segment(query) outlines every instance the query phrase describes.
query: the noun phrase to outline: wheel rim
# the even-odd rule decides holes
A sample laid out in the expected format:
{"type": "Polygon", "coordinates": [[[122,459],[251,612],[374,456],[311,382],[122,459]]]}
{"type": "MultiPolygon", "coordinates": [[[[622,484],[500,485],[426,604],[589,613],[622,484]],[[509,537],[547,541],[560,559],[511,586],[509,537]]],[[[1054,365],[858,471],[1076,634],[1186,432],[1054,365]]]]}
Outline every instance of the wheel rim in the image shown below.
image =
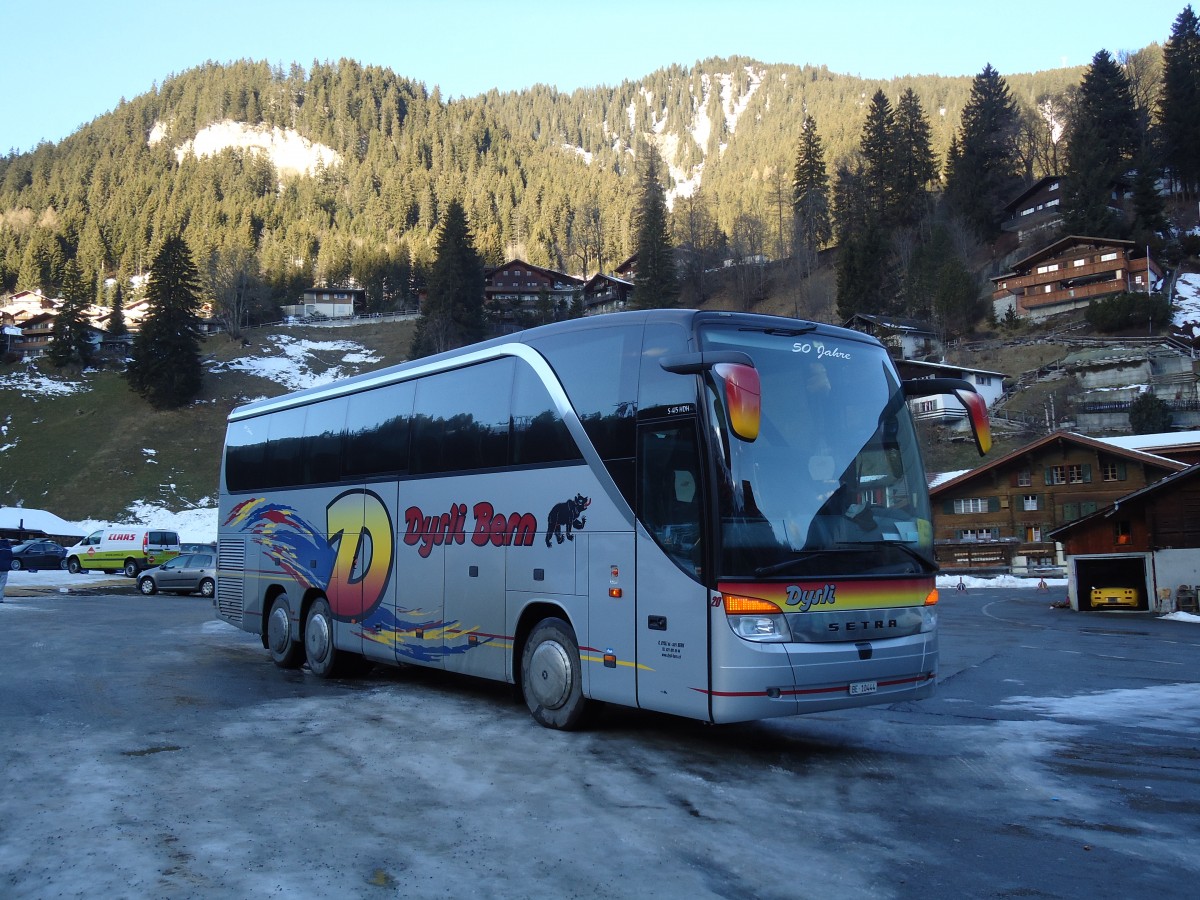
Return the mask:
{"type": "Polygon", "coordinates": [[[214,592],[214,583],[206,579],[200,584],[200,592],[203,597],[211,597],[214,592]]]}
{"type": "Polygon", "coordinates": [[[327,658],[331,644],[331,632],[329,620],[323,612],[318,612],[311,617],[305,630],[305,645],[307,658],[311,661],[319,663],[327,658]]]}
{"type": "Polygon", "coordinates": [[[570,657],[564,647],[555,641],[545,641],[536,648],[531,656],[529,677],[530,691],[539,705],[547,709],[559,709],[567,700],[573,687],[573,675],[570,657]]]}
{"type": "Polygon", "coordinates": [[[273,609],[268,620],[268,643],[273,653],[280,654],[286,650],[290,639],[290,624],[287,609],[280,605],[273,609]]]}
{"type": "Polygon", "coordinates": [[[148,595],[153,594],[155,589],[152,581],[148,578],[142,580],[139,586],[142,593],[148,595]]]}

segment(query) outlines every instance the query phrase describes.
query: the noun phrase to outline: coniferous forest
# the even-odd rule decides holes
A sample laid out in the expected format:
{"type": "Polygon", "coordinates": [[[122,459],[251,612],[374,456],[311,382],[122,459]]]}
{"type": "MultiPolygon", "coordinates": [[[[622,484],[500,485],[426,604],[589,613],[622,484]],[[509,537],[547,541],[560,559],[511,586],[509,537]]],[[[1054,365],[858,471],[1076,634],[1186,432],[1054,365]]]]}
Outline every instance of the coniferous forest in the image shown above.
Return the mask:
{"type": "MultiPolygon", "coordinates": [[[[997,230],[999,205],[1038,177],[1092,166],[1081,150],[1115,103],[1121,106],[1122,141],[1105,149],[1105,172],[1166,173],[1185,193],[1197,187],[1185,129],[1199,126],[1171,120],[1199,109],[1200,34],[1188,6],[1174,23],[1163,23],[1163,44],[1094,59],[1092,66],[1027,73],[998,73],[982,59],[977,77],[922,76],[874,82],[812,66],[769,65],[736,56],[663,69],[636,81],[566,93],[547,86],[452,100],[390,70],[344,59],[282,69],[254,61],[211,63],[171,77],[56,143],[0,157],[0,294],[35,288],[62,297],[64,285],[108,306],[174,234],[183,237],[199,272],[203,296],[242,324],[271,317],[309,286],[359,283],[372,311],[411,305],[432,271],[440,228],[450,210],[462,207],[479,257],[489,266],[513,257],[580,276],[609,271],[639,249],[639,174],[652,145],[669,199],[671,239],[681,258],[674,302],[693,306],[705,301],[704,271],[731,256],[796,261],[805,274],[826,263],[822,250],[839,247],[837,309],[935,316],[948,328],[966,328],[986,286],[986,246],[997,230]],[[336,153],[304,175],[279,169],[263,154],[233,148],[200,157],[185,148],[207,126],[225,121],[291,131],[336,153]]],[[[1139,225],[1163,238],[1160,212],[1139,225]]]]}

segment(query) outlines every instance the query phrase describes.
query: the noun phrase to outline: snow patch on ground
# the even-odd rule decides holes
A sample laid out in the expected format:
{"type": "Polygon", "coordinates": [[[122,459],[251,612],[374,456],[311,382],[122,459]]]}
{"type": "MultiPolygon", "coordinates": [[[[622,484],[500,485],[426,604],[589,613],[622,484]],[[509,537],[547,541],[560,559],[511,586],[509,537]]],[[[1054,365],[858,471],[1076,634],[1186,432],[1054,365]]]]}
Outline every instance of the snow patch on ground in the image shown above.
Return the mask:
{"type": "Polygon", "coordinates": [[[248,356],[214,366],[212,371],[242,371],[271,380],[290,390],[297,390],[326,384],[357,373],[360,367],[381,362],[379,357],[357,342],[342,340],[321,341],[299,340],[288,335],[278,335],[270,338],[267,343],[273,344],[279,355],[261,356],[248,356]],[[321,364],[321,371],[314,371],[313,364],[321,364]]]}
{"type": "Polygon", "coordinates": [[[35,372],[21,372],[0,376],[0,388],[18,391],[23,396],[36,402],[40,397],[60,397],[82,392],[88,390],[88,385],[83,382],[64,379],[57,379],[35,372]]]}

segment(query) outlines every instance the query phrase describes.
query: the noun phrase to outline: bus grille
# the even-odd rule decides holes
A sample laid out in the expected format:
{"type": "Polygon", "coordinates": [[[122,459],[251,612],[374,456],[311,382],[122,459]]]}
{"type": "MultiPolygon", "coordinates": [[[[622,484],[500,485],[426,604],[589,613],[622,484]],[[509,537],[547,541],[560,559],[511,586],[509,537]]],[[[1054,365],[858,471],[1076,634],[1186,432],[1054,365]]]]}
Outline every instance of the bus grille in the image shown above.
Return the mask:
{"type": "Polygon", "coordinates": [[[223,539],[219,542],[218,555],[217,605],[219,615],[231,623],[240,626],[242,622],[243,610],[244,570],[246,555],[245,541],[238,539],[223,539]]]}

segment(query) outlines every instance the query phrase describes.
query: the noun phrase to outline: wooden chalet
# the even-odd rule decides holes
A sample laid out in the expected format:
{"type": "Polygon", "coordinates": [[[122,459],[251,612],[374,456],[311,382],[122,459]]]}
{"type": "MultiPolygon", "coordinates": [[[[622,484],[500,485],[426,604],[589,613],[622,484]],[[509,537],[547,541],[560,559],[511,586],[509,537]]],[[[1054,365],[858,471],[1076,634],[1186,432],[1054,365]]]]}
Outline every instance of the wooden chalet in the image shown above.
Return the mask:
{"type": "Polygon", "coordinates": [[[1037,180],[1004,207],[1004,219],[1001,224],[1001,230],[1016,234],[1019,244],[1024,245],[1045,237],[1062,222],[1062,178],[1057,175],[1050,175],[1037,180]]]}
{"type": "Polygon", "coordinates": [[[1055,529],[1098,510],[1121,497],[1186,468],[1184,464],[1155,455],[1118,447],[1076,433],[1061,431],[1046,436],[1004,456],[936,485],[931,490],[936,557],[944,568],[1022,572],[1065,565],[1062,551],[1050,534],[1055,529]]]}
{"type": "Polygon", "coordinates": [[[1160,268],[1141,246],[1129,241],[1069,235],[1014,263],[1010,271],[991,279],[994,285],[992,300],[996,318],[1003,319],[1011,309],[1018,316],[1038,321],[1059,313],[1086,307],[1095,299],[1127,291],[1143,292],[1163,277],[1160,268]]]}
{"type": "Polygon", "coordinates": [[[862,314],[854,314],[842,326],[874,336],[887,348],[890,355],[896,359],[917,359],[940,354],[944,348],[932,326],[917,320],[889,316],[862,314]]]}
{"type": "Polygon", "coordinates": [[[542,311],[561,318],[582,295],[584,283],[581,279],[550,269],[540,267],[516,258],[499,266],[485,269],[484,307],[501,328],[517,323],[522,317],[542,311]]]}
{"type": "Polygon", "coordinates": [[[582,290],[585,316],[618,311],[625,308],[633,291],[632,281],[598,273],[585,283],[582,290]]]}
{"type": "Polygon", "coordinates": [[[1200,576],[1200,466],[1196,464],[1121,497],[1090,514],[1050,532],[1049,537],[1064,544],[1067,556],[1068,592],[1072,607],[1079,610],[1106,608],[1092,602],[1092,590],[1098,588],[1131,588],[1137,593],[1135,610],[1167,612],[1184,607],[1196,612],[1196,592],[1200,576]]]}
{"type": "Polygon", "coordinates": [[[283,305],[284,315],[306,317],[342,318],[352,316],[365,309],[366,295],[365,289],[352,287],[335,287],[331,288],[313,287],[303,291],[300,304],[283,305]]]}

